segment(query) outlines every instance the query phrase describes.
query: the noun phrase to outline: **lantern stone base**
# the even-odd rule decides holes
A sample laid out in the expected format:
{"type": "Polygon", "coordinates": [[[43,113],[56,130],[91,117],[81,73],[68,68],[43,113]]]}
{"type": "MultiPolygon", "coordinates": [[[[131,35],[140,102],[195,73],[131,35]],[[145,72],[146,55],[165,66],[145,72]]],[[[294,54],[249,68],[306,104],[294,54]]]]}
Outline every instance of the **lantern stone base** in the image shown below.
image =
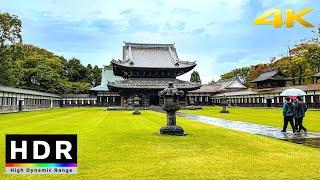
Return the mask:
{"type": "Polygon", "coordinates": [[[135,115],[140,115],[142,113],[138,111],[133,111],[132,114],[135,115]]]}
{"type": "Polygon", "coordinates": [[[196,109],[192,104],[189,108],[189,110],[195,110],[196,109]]]}
{"type": "Polygon", "coordinates": [[[183,128],[179,126],[175,126],[177,125],[173,126],[165,126],[161,127],[160,132],[161,135],[174,135],[181,136],[185,135],[184,132],[183,128]]]}

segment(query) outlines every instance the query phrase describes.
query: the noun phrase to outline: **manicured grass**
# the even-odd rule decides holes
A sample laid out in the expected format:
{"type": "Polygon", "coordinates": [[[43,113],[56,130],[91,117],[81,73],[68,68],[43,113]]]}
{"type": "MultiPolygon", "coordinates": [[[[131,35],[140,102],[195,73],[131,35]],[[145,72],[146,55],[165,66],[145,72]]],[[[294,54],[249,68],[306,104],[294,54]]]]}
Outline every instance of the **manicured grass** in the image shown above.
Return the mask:
{"type": "MultiPolygon", "coordinates": [[[[206,106],[201,110],[180,110],[180,112],[192,114],[197,114],[205,116],[221,118],[230,120],[234,120],[254,123],[267,125],[279,127],[283,127],[283,117],[281,108],[255,108],[237,107],[233,107],[229,108],[230,114],[220,113],[222,107],[216,106],[214,107],[210,106],[206,106]]],[[[307,129],[307,130],[316,132],[320,132],[320,110],[308,110],[304,119],[303,123],[307,129]]],[[[292,129],[290,125],[288,125],[288,129],[292,129]]]]}
{"type": "MultiPolygon", "coordinates": [[[[142,179],[203,179],[207,178],[226,179],[253,178],[251,179],[319,178],[320,160],[320,150],[318,149],[270,138],[224,129],[193,121],[178,118],[178,124],[183,126],[188,135],[183,137],[165,136],[158,135],[159,128],[165,124],[165,115],[151,111],[142,111],[142,115],[134,116],[129,111],[105,111],[97,109],[72,108],[74,109],[62,109],[33,112],[0,115],[0,128],[1,138],[5,140],[5,134],[23,133],[42,134],[53,133],[57,134],[70,133],[78,133],[78,154],[79,174],[75,175],[10,175],[0,174],[0,179],[55,179],[60,178],[67,179],[131,179],[135,178],[142,179]]],[[[4,172],[4,141],[1,141],[0,146],[0,169],[4,172]]]]}

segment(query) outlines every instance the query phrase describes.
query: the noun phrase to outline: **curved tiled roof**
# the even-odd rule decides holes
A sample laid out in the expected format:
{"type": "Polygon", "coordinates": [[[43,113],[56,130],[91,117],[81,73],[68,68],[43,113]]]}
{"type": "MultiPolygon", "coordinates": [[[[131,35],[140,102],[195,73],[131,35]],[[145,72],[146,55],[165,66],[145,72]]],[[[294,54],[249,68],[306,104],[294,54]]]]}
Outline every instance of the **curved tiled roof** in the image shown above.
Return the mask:
{"type": "Polygon", "coordinates": [[[112,67],[106,66],[105,66],[102,71],[101,76],[102,76],[101,80],[101,84],[97,86],[90,89],[92,91],[109,91],[108,86],[107,87],[108,82],[112,82],[117,80],[121,80],[124,78],[117,76],[115,76],[113,72],[112,67]]]}
{"type": "Polygon", "coordinates": [[[108,85],[109,89],[115,88],[118,89],[163,89],[167,87],[168,87],[169,82],[173,82],[175,87],[179,89],[185,89],[190,90],[199,88],[201,85],[198,83],[194,83],[173,78],[131,78],[127,79],[113,82],[109,82],[108,85]]]}
{"type": "Polygon", "coordinates": [[[123,60],[112,60],[112,63],[121,66],[131,67],[144,68],[153,68],[157,69],[166,68],[184,68],[197,66],[195,62],[183,61],[180,60],[175,49],[174,44],[149,44],[131,43],[125,42],[123,49],[123,60]]]}
{"type": "Polygon", "coordinates": [[[286,76],[285,76],[278,70],[273,70],[275,71],[264,72],[260,74],[257,78],[249,82],[251,82],[251,83],[264,81],[269,79],[274,80],[292,80],[292,78],[290,78],[286,76]]]}
{"type": "Polygon", "coordinates": [[[216,82],[209,84],[202,85],[201,88],[193,91],[189,91],[192,93],[211,93],[216,92],[223,91],[227,89],[233,89],[231,88],[240,89],[244,89],[248,88],[246,87],[242,84],[241,83],[238,78],[234,77],[236,78],[231,78],[223,80],[220,80],[216,82]],[[236,81],[238,86],[239,87],[232,87],[232,86],[236,81]]]}

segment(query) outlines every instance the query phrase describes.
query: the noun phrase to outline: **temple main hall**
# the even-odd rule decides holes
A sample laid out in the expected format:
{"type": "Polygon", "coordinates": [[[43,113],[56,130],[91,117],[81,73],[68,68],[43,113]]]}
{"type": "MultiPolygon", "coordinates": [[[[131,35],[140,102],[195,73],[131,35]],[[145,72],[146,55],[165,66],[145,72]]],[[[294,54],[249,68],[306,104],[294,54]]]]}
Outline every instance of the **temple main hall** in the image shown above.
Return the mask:
{"type": "MultiPolygon", "coordinates": [[[[173,82],[176,88],[183,91],[187,94],[188,91],[194,90],[200,88],[201,84],[177,79],[177,77],[186,73],[193,69],[196,65],[196,62],[184,61],[180,60],[175,47],[174,44],[146,44],[125,42],[123,48],[123,55],[121,60],[112,60],[111,65],[113,72],[113,76],[122,77],[112,81],[108,81],[105,88],[110,92],[119,94],[120,106],[126,106],[127,99],[136,95],[140,97],[142,105],[146,107],[151,106],[157,106],[162,104],[163,100],[158,96],[158,92],[162,90],[168,86],[169,82],[173,82]]],[[[187,100],[186,95],[184,95],[180,100],[181,105],[187,105],[187,100]]]]}

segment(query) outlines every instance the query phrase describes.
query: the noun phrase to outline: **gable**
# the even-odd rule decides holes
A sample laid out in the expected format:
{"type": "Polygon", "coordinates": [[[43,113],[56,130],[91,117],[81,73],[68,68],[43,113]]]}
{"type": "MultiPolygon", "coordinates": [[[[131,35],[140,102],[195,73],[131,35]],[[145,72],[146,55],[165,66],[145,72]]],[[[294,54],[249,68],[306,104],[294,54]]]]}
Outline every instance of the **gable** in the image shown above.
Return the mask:
{"type": "Polygon", "coordinates": [[[248,88],[245,86],[237,80],[235,81],[228,86],[227,88],[248,88]]]}

